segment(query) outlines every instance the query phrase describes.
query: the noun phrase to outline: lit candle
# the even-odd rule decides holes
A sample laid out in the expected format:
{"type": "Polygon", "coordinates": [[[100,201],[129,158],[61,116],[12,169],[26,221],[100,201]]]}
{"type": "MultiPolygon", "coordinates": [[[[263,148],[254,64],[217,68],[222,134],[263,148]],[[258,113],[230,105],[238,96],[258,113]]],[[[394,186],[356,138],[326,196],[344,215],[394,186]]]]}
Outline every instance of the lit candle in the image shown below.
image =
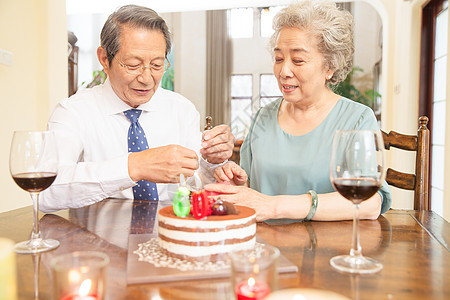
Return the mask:
{"type": "Polygon", "coordinates": [[[98,298],[96,296],[92,295],[85,296],[75,295],[68,295],[60,299],[63,300],[98,300],[98,298]]]}
{"type": "Polygon", "coordinates": [[[260,300],[267,296],[270,292],[270,287],[265,282],[261,282],[257,281],[251,276],[247,281],[243,281],[237,286],[236,291],[237,300],[260,300]]]}
{"type": "Polygon", "coordinates": [[[60,299],[63,300],[98,300],[98,298],[96,296],[92,295],[85,296],[75,295],[68,295],[60,299]]]}
{"type": "MultiPolygon", "coordinates": [[[[89,279],[85,279],[81,284],[77,294],[75,295],[69,295],[65,296],[60,300],[98,300],[97,296],[95,295],[89,295],[92,283],[93,282],[89,279]]],[[[74,276],[73,273],[72,276],[74,276]]]]}

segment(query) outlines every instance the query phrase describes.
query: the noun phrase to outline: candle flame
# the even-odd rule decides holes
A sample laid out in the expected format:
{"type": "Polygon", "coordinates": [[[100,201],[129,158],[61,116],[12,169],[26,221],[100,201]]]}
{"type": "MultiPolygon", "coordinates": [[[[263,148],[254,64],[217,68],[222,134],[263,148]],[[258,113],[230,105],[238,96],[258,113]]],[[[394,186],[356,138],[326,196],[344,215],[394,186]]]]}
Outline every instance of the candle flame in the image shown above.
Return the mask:
{"type": "Polygon", "coordinates": [[[258,264],[255,264],[253,267],[253,272],[254,274],[258,274],[260,272],[260,268],[258,264]]]}
{"type": "Polygon", "coordinates": [[[90,279],[85,279],[80,286],[79,291],[79,296],[87,296],[89,293],[91,288],[92,282],[90,279]]]}
{"type": "Polygon", "coordinates": [[[251,288],[252,287],[254,286],[256,282],[254,278],[252,277],[251,276],[248,280],[248,284],[251,288]]]}

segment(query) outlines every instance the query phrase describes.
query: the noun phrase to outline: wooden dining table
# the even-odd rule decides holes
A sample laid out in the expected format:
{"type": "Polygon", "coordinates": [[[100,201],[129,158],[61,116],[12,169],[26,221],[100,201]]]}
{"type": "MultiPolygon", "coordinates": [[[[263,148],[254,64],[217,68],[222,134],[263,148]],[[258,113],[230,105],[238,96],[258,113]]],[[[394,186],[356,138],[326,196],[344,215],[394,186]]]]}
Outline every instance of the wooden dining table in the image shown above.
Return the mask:
{"type": "MultiPolygon", "coordinates": [[[[278,248],[282,256],[296,266],[297,272],[279,273],[277,289],[305,288],[332,292],[353,299],[450,299],[450,224],[433,211],[390,210],[376,220],[360,220],[360,232],[363,254],[378,260],[384,265],[379,273],[368,275],[356,275],[341,273],[331,267],[329,261],[333,256],[349,253],[352,240],[352,221],[326,222],[295,222],[282,220],[272,223],[257,223],[257,237],[265,242],[278,248]]],[[[155,215],[162,206],[169,205],[168,201],[155,202],[138,200],[108,199],[87,207],[63,210],[41,215],[40,228],[43,237],[57,239],[60,243],[60,247],[52,251],[34,255],[16,254],[18,299],[33,299],[36,293],[39,299],[53,299],[53,282],[50,261],[60,254],[77,251],[98,251],[108,254],[110,261],[107,270],[106,299],[234,299],[230,277],[183,280],[129,284],[127,278],[130,272],[127,264],[131,250],[128,243],[129,237],[156,231],[155,215]]],[[[33,225],[33,207],[25,207],[0,214],[0,236],[19,242],[28,239],[33,225]]]]}

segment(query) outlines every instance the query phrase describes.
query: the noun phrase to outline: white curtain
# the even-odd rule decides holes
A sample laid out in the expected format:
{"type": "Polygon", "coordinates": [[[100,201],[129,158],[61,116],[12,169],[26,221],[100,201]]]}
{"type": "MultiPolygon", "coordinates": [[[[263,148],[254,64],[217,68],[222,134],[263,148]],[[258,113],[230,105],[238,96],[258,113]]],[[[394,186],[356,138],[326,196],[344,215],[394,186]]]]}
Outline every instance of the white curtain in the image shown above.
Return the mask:
{"type": "Polygon", "coordinates": [[[213,11],[207,11],[207,66],[206,114],[212,117],[212,125],[226,124],[230,126],[231,112],[231,104],[230,87],[232,59],[232,53],[231,40],[228,34],[228,15],[226,10],[215,10],[213,11]]]}

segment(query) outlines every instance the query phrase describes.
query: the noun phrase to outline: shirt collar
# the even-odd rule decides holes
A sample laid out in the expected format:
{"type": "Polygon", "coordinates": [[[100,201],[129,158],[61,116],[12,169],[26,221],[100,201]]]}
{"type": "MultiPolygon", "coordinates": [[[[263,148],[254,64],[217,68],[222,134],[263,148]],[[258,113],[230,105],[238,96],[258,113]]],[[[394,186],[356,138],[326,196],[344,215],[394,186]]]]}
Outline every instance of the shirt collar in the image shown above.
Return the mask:
{"type": "MultiPolygon", "coordinates": [[[[105,115],[113,115],[131,109],[131,107],[122,100],[117,95],[112,88],[111,84],[108,77],[102,85],[101,90],[103,95],[102,98],[103,105],[102,105],[105,115]]],[[[137,109],[145,111],[153,111],[157,110],[161,105],[161,89],[162,88],[158,87],[155,93],[149,101],[141,105],[137,109]]]]}

